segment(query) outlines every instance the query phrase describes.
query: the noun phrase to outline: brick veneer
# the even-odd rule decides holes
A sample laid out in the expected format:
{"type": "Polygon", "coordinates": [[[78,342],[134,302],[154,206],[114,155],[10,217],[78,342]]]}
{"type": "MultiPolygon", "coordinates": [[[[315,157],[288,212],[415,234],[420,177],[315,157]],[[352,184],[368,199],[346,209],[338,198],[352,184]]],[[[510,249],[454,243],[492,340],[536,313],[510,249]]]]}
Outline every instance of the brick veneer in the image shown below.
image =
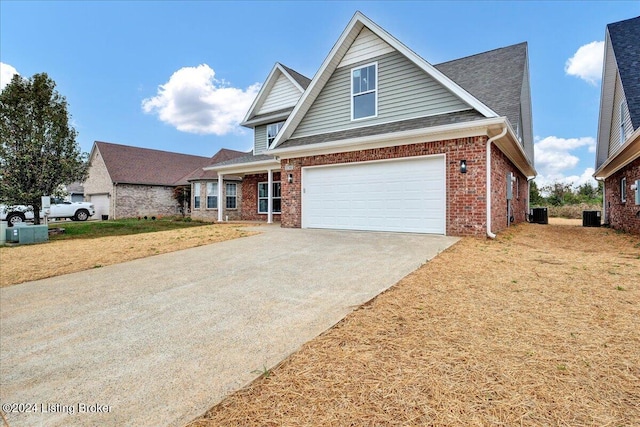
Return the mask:
{"type": "MultiPolygon", "coordinates": [[[[243,220],[260,221],[267,221],[267,214],[258,214],[258,183],[268,181],[268,173],[262,173],[260,174],[247,175],[243,178],[242,185],[242,198],[241,217],[243,220]]],[[[273,181],[280,181],[280,172],[273,171],[273,181]]],[[[280,214],[273,214],[273,221],[279,221],[281,216],[280,214]]],[[[284,194],[282,194],[282,205],[284,205],[284,194]]],[[[283,182],[280,186],[284,186],[283,182]]]]}
{"type": "Polygon", "coordinates": [[[137,185],[129,184],[119,184],[115,187],[115,213],[114,215],[116,219],[140,216],[165,216],[176,215],[178,212],[178,203],[173,197],[173,187],[163,186],[137,185]]]}
{"type": "MultiPolygon", "coordinates": [[[[207,197],[206,190],[207,182],[213,182],[218,183],[217,179],[213,180],[209,180],[195,181],[201,183],[200,194],[200,208],[193,208],[194,204],[193,198],[195,195],[193,192],[194,186],[192,182],[192,188],[191,205],[192,207],[190,215],[192,219],[210,222],[214,222],[218,220],[218,208],[207,208],[207,197]]],[[[223,210],[223,220],[227,219],[231,221],[239,220],[243,217],[241,216],[242,198],[242,182],[222,180],[225,184],[230,183],[236,183],[236,209],[228,209],[225,207],[223,210]]],[[[226,184],[222,189],[223,206],[226,206],[226,184]]]]}
{"type": "MultiPolygon", "coordinates": [[[[301,167],[411,157],[438,154],[446,154],[446,178],[447,192],[446,209],[447,235],[468,236],[483,236],[486,231],[486,136],[473,137],[382,148],[282,160],[282,168],[292,167],[285,172],[293,174],[293,183],[282,181],[282,227],[301,228],[301,167]],[[460,163],[463,159],[467,161],[467,174],[460,174],[460,163]]],[[[496,232],[506,227],[506,173],[511,170],[519,176],[520,200],[514,200],[514,212],[515,222],[525,221],[526,197],[526,179],[494,145],[492,152],[492,194],[492,229],[496,232]]]]}
{"type": "Polygon", "coordinates": [[[640,158],[637,159],[605,180],[605,217],[607,218],[609,225],[613,228],[632,233],[640,234],[640,205],[635,205],[635,193],[630,187],[636,180],[640,179],[640,158]],[[620,186],[620,182],[623,177],[626,177],[626,202],[621,202],[620,186]]]}
{"type": "Polygon", "coordinates": [[[506,228],[510,225],[509,218],[513,216],[513,223],[526,222],[528,191],[527,179],[511,162],[502,152],[492,145],[491,185],[492,197],[491,213],[492,231],[498,232],[506,228]],[[516,179],[516,183],[513,183],[513,197],[511,201],[511,210],[508,214],[507,191],[507,174],[512,173],[516,179]]]}

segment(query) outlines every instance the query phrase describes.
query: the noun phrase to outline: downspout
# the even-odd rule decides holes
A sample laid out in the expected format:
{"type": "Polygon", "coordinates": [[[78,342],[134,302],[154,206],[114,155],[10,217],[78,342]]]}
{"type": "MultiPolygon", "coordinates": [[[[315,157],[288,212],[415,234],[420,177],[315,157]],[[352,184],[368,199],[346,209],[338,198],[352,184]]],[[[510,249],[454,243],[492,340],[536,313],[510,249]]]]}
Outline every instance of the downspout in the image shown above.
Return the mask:
{"type": "Polygon", "coordinates": [[[117,189],[118,183],[116,182],[113,187],[113,211],[113,218],[114,220],[118,219],[117,214],[117,208],[116,204],[117,200],[117,189]]]}
{"type": "Polygon", "coordinates": [[[508,127],[505,125],[501,133],[492,137],[488,139],[487,143],[486,154],[486,192],[487,196],[486,203],[486,233],[489,238],[493,239],[497,236],[491,231],[491,144],[496,140],[506,135],[508,127]]]}
{"type": "Polygon", "coordinates": [[[527,191],[527,205],[526,210],[525,217],[527,220],[527,222],[530,222],[530,214],[531,210],[530,203],[530,197],[531,193],[530,186],[531,182],[536,178],[534,177],[527,177],[527,182],[528,186],[527,191]]]}

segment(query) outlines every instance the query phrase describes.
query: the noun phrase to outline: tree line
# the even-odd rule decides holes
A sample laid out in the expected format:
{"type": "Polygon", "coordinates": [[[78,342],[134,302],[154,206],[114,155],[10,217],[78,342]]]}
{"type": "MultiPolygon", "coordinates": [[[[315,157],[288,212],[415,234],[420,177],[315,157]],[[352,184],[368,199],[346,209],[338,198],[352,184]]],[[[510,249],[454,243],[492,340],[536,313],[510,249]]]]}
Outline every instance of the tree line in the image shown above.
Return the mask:
{"type": "Polygon", "coordinates": [[[576,187],[571,183],[566,183],[556,182],[539,188],[535,181],[532,181],[530,187],[530,202],[531,206],[559,206],[585,204],[594,205],[598,205],[602,204],[603,196],[603,183],[599,180],[597,187],[589,183],[585,183],[576,187]]]}

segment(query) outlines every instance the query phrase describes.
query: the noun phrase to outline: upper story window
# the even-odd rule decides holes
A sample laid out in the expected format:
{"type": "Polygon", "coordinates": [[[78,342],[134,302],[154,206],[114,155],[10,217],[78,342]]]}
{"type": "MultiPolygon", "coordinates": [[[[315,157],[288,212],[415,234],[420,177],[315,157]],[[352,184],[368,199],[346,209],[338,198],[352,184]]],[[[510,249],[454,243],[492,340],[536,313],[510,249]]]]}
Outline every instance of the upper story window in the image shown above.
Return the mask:
{"type": "Polygon", "coordinates": [[[357,68],[351,69],[351,79],[352,83],[351,88],[352,106],[351,104],[352,120],[374,117],[377,115],[377,63],[373,63],[357,68]]]}
{"type": "Polygon", "coordinates": [[[285,122],[284,121],[276,123],[267,125],[267,148],[269,147],[276,137],[280,130],[283,126],[285,122]]]}

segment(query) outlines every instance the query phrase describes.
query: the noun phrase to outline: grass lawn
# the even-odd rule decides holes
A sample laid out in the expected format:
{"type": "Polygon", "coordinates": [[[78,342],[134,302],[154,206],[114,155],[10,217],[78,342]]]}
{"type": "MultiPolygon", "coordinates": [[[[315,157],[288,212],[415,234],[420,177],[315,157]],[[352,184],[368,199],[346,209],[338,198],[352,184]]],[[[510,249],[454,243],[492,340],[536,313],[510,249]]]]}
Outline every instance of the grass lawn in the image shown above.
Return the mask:
{"type": "Polygon", "coordinates": [[[64,233],[51,235],[49,240],[53,241],[72,239],[90,239],[100,237],[128,235],[161,231],[173,230],[210,225],[209,223],[194,221],[185,221],[181,219],[171,218],[163,218],[158,220],[130,219],[126,219],[106,221],[69,222],[49,224],[49,229],[53,229],[60,228],[64,229],[64,233]]]}
{"type": "Polygon", "coordinates": [[[625,426],[640,425],[640,237],[618,233],[609,229],[562,225],[519,224],[500,234],[496,240],[465,238],[307,344],[276,367],[267,370],[249,386],[230,396],[188,426],[412,426],[625,426]]]}
{"type": "Polygon", "coordinates": [[[149,221],[133,219],[97,222],[68,222],[51,224],[49,228],[65,228],[65,234],[52,235],[49,242],[38,244],[0,247],[0,287],[106,266],[132,260],[256,234],[237,224],[215,224],[196,222],[163,220],[149,221]]]}

